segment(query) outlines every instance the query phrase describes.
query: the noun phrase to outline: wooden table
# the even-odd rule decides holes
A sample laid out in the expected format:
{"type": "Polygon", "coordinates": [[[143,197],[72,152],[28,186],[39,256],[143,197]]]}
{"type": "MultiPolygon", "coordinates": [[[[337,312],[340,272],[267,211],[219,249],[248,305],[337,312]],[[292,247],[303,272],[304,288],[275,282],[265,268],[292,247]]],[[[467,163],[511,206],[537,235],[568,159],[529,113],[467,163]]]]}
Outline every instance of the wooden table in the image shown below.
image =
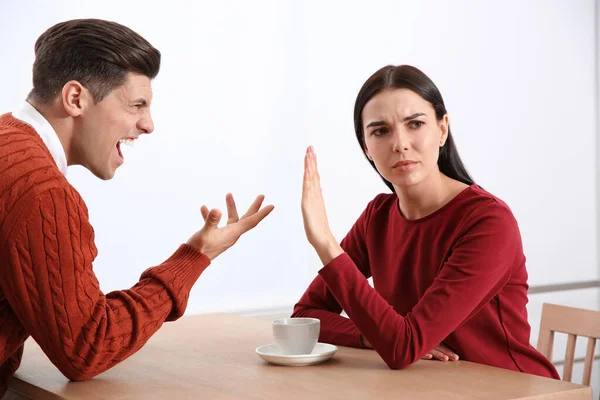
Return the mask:
{"type": "Polygon", "coordinates": [[[333,359],[324,364],[306,367],[286,367],[269,365],[255,354],[255,347],[272,342],[270,320],[223,314],[210,314],[186,317],[176,322],[165,324],[139,352],[112,369],[91,380],[83,382],[68,382],[45,356],[35,342],[30,340],[26,343],[22,364],[11,384],[7,398],[62,399],[311,399],[370,399],[399,398],[422,399],[465,399],[469,398],[494,399],[591,399],[591,388],[559,381],[463,361],[454,362],[420,361],[404,370],[389,370],[375,351],[341,347],[333,359]]]}

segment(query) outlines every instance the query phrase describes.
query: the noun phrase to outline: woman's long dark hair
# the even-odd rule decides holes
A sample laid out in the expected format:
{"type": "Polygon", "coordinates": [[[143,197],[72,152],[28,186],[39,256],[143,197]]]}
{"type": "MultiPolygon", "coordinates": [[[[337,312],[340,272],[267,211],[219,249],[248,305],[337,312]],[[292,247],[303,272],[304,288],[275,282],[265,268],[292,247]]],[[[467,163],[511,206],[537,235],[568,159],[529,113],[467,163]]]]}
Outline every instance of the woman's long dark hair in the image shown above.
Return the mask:
{"type": "MultiPolygon", "coordinates": [[[[416,93],[433,106],[438,121],[442,119],[447,112],[441,95],[438,89],[428,76],[418,69],[408,65],[402,65],[398,66],[388,65],[375,72],[363,85],[356,99],[354,110],[354,122],[356,137],[364,153],[365,149],[362,115],[363,110],[366,104],[372,97],[386,89],[408,89],[416,93]]],[[[448,128],[448,136],[444,145],[440,150],[438,161],[439,170],[446,176],[472,186],[474,182],[461,161],[449,127],[448,128]]],[[[387,186],[394,192],[393,185],[379,174],[387,186]]],[[[372,166],[378,173],[373,161],[367,159],[372,166]]]]}

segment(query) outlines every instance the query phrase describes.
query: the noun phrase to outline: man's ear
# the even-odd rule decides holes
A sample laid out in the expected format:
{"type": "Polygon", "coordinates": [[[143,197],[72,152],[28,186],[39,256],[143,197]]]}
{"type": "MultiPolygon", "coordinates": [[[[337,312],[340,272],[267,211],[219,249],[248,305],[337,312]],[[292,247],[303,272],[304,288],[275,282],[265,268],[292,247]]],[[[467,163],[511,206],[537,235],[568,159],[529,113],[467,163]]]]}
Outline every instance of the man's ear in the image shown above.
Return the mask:
{"type": "Polygon", "coordinates": [[[90,92],[82,85],[77,81],[73,80],[66,83],[63,87],[61,93],[61,98],[64,109],[71,117],[76,117],[82,114],[85,108],[89,106],[92,100],[90,92]]]}

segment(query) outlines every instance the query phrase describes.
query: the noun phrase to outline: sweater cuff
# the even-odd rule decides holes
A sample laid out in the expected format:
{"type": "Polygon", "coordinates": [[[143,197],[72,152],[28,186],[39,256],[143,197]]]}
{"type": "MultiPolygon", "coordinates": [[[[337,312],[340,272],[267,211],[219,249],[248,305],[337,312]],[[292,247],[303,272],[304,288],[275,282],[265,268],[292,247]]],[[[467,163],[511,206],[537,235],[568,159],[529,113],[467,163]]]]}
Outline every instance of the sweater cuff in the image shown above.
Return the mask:
{"type": "Polygon", "coordinates": [[[187,244],[182,244],[173,254],[173,255],[160,265],[170,264],[169,269],[170,269],[177,273],[182,280],[186,280],[193,279],[192,286],[198,278],[201,273],[211,264],[211,260],[204,254],[187,244]]]}
{"type": "Polygon", "coordinates": [[[186,244],[182,244],[171,257],[161,264],[148,269],[142,274],[140,279],[145,279],[149,278],[159,280],[167,290],[174,303],[173,311],[167,320],[174,320],[182,316],[185,310],[190,291],[202,272],[212,263],[208,257],[191,246],[186,244]]]}

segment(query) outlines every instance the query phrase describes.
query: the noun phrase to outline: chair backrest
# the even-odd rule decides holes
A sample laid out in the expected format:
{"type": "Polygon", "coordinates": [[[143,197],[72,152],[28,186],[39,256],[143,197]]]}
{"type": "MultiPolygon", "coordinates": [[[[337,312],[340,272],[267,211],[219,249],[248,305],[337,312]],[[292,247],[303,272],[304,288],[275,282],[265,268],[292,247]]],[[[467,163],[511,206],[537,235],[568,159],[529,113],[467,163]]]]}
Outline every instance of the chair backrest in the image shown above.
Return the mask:
{"type": "Polygon", "coordinates": [[[543,306],[537,349],[550,360],[552,360],[552,352],[554,340],[554,333],[559,332],[568,334],[567,348],[566,349],[563,376],[563,380],[571,382],[577,336],[581,336],[588,337],[582,384],[590,386],[591,375],[594,358],[596,339],[600,339],[600,311],[590,310],[544,303],[543,306]]]}

